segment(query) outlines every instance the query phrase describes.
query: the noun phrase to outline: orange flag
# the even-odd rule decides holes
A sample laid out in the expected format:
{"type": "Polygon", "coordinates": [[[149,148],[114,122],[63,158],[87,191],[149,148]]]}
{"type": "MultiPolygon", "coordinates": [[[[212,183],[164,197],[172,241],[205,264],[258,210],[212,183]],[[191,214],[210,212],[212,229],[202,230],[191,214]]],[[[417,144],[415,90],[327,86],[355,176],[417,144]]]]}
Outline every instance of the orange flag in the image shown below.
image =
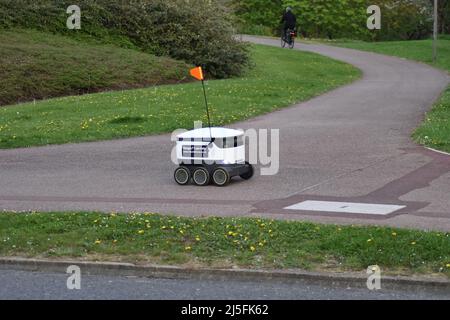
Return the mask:
{"type": "Polygon", "coordinates": [[[204,78],[203,71],[201,67],[197,67],[190,70],[190,75],[198,80],[204,80],[204,78]]]}

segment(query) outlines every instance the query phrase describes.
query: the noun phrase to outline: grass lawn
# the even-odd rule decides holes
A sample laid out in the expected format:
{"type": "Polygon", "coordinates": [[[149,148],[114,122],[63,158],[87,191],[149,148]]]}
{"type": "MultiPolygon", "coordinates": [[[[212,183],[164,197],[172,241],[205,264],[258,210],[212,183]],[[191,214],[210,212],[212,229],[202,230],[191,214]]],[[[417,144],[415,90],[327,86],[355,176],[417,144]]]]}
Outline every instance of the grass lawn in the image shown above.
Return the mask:
{"type": "Polygon", "coordinates": [[[140,88],[157,84],[174,83],[188,79],[188,64],[170,58],[160,57],[128,49],[119,48],[112,45],[103,45],[90,41],[79,41],[65,37],[36,31],[16,29],[18,30],[0,30],[0,105],[3,105],[69,95],[96,92],[114,89],[140,88]]]}
{"type": "MultiPolygon", "coordinates": [[[[149,88],[60,98],[0,108],[0,148],[12,148],[74,142],[90,141],[139,136],[169,132],[181,128],[192,128],[196,119],[206,122],[201,85],[197,82],[177,85],[156,86],[149,88]]],[[[251,46],[254,67],[242,78],[208,81],[207,88],[212,111],[212,120],[214,125],[223,125],[272,111],[310,98],[357,79],[360,75],[360,71],[349,65],[314,54],[263,46],[251,46]]]]}
{"type": "Polygon", "coordinates": [[[427,273],[450,276],[450,233],[416,231],[390,228],[324,225],[309,223],[240,218],[182,218],[145,213],[139,214],[106,214],[86,212],[82,213],[4,213],[0,215],[0,255],[48,258],[74,258],[81,259],[181,265],[199,267],[219,267],[226,268],[234,266],[257,268],[299,268],[308,270],[349,271],[361,271],[372,265],[378,264],[384,272],[395,274],[427,273]]]}
{"type": "MultiPolygon", "coordinates": [[[[348,42],[329,42],[332,44],[360,50],[371,51],[383,54],[401,57],[426,63],[445,70],[450,71],[450,36],[443,36],[438,43],[438,60],[434,64],[432,60],[432,40],[414,41],[398,41],[371,43],[354,41],[348,42]]],[[[444,151],[450,152],[450,86],[431,111],[425,116],[425,120],[421,126],[414,132],[413,136],[416,141],[427,146],[444,151]]]]}

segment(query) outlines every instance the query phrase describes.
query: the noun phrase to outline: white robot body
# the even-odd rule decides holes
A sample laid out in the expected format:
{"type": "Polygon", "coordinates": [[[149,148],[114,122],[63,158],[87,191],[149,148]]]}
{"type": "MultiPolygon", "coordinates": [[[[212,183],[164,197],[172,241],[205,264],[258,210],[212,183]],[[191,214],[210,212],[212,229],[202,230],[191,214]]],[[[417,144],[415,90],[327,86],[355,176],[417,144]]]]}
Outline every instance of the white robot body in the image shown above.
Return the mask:
{"type": "Polygon", "coordinates": [[[241,131],[223,128],[211,128],[211,133],[209,128],[203,128],[186,132],[177,136],[177,158],[179,163],[190,164],[206,162],[206,163],[227,164],[237,164],[245,162],[245,156],[244,133],[241,131]]]}
{"type": "Polygon", "coordinates": [[[221,186],[227,185],[232,177],[238,175],[247,180],[251,178],[253,174],[253,168],[249,163],[245,162],[245,153],[246,151],[243,131],[225,128],[212,127],[214,128],[204,128],[188,131],[177,136],[177,143],[176,147],[177,159],[180,166],[175,172],[175,180],[178,184],[183,185],[188,184],[192,178],[194,183],[201,186],[206,185],[212,180],[216,185],[221,186]]]}

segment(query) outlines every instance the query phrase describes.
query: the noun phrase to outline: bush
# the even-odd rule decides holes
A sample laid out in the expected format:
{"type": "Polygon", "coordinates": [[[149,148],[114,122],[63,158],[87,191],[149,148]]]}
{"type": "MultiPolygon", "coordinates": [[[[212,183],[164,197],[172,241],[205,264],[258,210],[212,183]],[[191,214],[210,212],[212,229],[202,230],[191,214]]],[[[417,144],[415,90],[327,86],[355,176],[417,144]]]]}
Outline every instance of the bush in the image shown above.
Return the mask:
{"type": "Polygon", "coordinates": [[[429,0],[404,0],[400,1],[386,0],[373,0],[374,3],[380,6],[382,13],[382,30],[376,32],[375,40],[412,40],[423,39],[432,34],[433,20],[432,7],[429,0]]]}
{"type": "Polygon", "coordinates": [[[67,30],[66,25],[66,8],[74,2],[70,0],[0,0],[0,27],[6,28],[17,27],[30,28],[78,37],[89,38],[98,41],[117,44],[126,47],[137,47],[146,52],[161,55],[165,55],[197,65],[202,65],[211,76],[221,78],[239,75],[248,64],[248,52],[243,44],[234,39],[230,14],[218,1],[198,0],[174,0],[170,1],[158,0],[76,0],[82,11],[82,23],[81,30],[67,30]]]}
{"type": "Polygon", "coordinates": [[[302,34],[307,37],[336,39],[337,38],[355,38],[359,39],[367,37],[368,31],[366,27],[366,22],[367,18],[366,11],[366,0],[346,0],[342,1],[316,0],[285,0],[284,5],[293,7],[298,14],[299,25],[299,29],[302,34]]]}
{"type": "MultiPolygon", "coordinates": [[[[233,0],[235,11],[242,24],[246,26],[243,30],[252,30],[252,26],[260,25],[259,30],[265,27],[273,30],[274,35],[278,35],[280,28],[279,21],[285,7],[289,6],[293,7],[298,19],[299,32],[305,37],[334,39],[339,38],[349,38],[365,40],[394,40],[421,39],[430,35],[432,30],[432,0],[286,0],[280,1],[244,0],[233,0]],[[380,5],[382,13],[382,30],[369,31],[366,26],[368,15],[365,10],[372,4],[380,5]]],[[[441,1],[440,11],[442,30],[449,24],[446,18],[450,7],[441,1]]]]}
{"type": "Polygon", "coordinates": [[[236,16],[237,16],[241,32],[246,33],[266,35],[269,33],[273,34],[278,32],[279,28],[279,22],[281,17],[283,2],[282,0],[273,0],[269,1],[265,0],[251,0],[247,1],[243,0],[232,0],[231,4],[236,16]]]}

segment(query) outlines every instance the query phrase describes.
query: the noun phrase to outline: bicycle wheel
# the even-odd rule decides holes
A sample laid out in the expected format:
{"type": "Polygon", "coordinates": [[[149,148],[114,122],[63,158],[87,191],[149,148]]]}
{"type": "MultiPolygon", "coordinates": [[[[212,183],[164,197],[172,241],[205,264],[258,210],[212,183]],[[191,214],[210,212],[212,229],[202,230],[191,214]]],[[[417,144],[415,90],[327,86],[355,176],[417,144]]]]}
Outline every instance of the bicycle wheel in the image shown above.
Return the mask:
{"type": "Polygon", "coordinates": [[[292,37],[290,42],[289,47],[291,49],[293,49],[295,45],[295,38],[292,37]]]}

